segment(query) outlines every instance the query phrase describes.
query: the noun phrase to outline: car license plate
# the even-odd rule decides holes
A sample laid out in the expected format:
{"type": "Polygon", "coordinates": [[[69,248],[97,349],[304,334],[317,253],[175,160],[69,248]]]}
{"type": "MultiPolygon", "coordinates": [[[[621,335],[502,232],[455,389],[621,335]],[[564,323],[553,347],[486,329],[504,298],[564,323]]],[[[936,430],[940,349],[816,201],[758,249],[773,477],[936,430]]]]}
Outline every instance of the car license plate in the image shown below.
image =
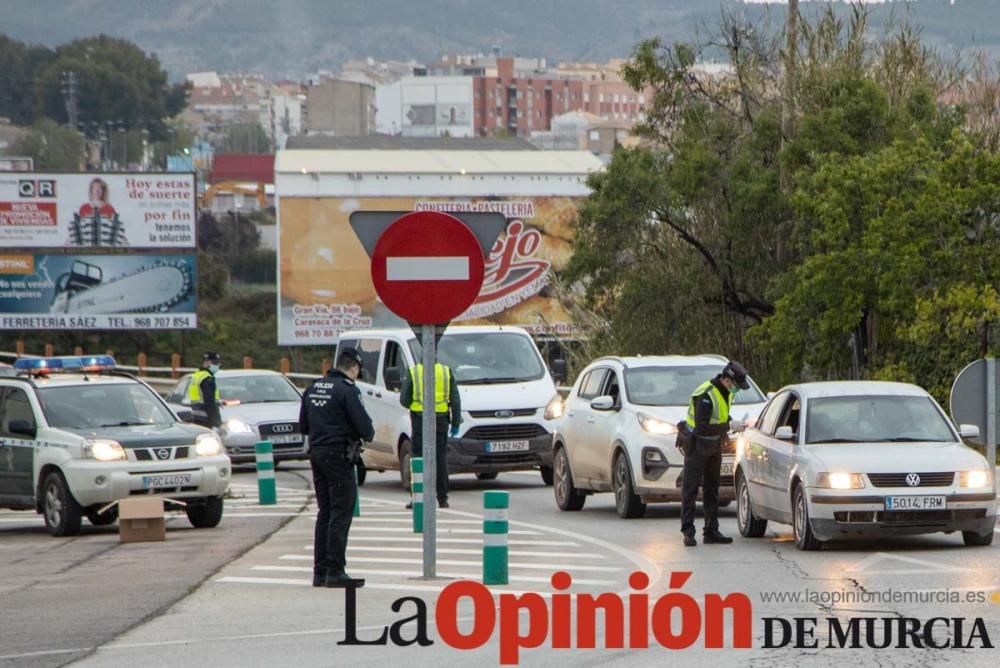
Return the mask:
{"type": "Polygon", "coordinates": [[[143,489],[151,489],[170,488],[188,486],[192,485],[192,476],[189,472],[185,474],[163,475],[142,476],[142,485],[143,489]]]}
{"type": "Polygon", "coordinates": [[[724,462],[721,464],[720,475],[723,476],[732,476],[734,473],[734,464],[731,462],[724,462]]]}
{"type": "Polygon", "coordinates": [[[942,495],[937,496],[889,496],[885,498],[885,510],[889,511],[904,510],[937,510],[946,508],[946,497],[942,495]]]}
{"type": "Polygon", "coordinates": [[[281,444],[298,443],[302,441],[302,438],[300,434],[279,434],[270,436],[269,439],[272,444],[281,444]]]}
{"type": "Polygon", "coordinates": [[[487,452],[492,453],[497,453],[521,451],[527,451],[530,447],[529,441],[525,440],[513,441],[489,442],[487,445],[487,452]]]}

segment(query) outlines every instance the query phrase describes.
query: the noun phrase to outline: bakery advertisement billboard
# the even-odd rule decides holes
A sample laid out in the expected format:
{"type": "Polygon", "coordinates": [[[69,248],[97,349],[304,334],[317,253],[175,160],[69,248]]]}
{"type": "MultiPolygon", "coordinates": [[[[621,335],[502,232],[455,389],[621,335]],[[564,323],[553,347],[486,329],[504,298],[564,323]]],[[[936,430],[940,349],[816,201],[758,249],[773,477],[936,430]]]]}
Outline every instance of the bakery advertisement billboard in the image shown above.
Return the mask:
{"type": "Polygon", "coordinates": [[[0,258],[0,330],[113,330],[192,329],[197,327],[196,302],[196,257],[192,255],[68,255],[2,254],[0,258]]]}
{"type": "Polygon", "coordinates": [[[193,249],[196,245],[195,183],[193,173],[79,173],[69,174],[0,172],[0,248],[78,248],[82,249],[111,248],[157,249],[170,248],[193,249]]]}
{"type": "Polygon", "coordinates": [[[579,198],[558,196],[530,196],[494,198],[394,198],[281,197],[279,213],[279,345],[330,344],[343,330],[379,327],[397,327],[407,325],[378,300],[370,275],[370,259],[348,222],[354,211],[500,212],[507,218],[506,228],[489,253],[483,287],[475,303],[453,322],[460,324],[504,324],[521,326],[536,335],[571,336],[575,333],[571,318],[551,290],[552,273],[564,269],[572,253],[572,226],[579,198]]]}

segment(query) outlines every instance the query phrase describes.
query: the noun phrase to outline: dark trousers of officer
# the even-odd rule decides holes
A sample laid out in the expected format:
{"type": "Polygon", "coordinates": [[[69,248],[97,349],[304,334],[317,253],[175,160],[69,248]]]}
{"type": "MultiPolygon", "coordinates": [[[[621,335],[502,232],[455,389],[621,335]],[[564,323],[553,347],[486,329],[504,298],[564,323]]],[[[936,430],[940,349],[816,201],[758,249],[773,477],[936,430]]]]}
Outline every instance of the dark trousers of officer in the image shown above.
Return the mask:
{"type": "Polygon", "coordinates": [[[209,405],[202,403],[192,404],[192,423],[209,428],[221,426],[221,412],[218,404],[209,405]]]}
{"type": "Polygon", "coordinates": [[[682,492],[681,530],[685,535],[694,535],[695,506],[699,487],[702,486],[704,521],[704,532],[719,531],[718,514],[720,474],[722,458],[720,445],[718,441],[707,443],[702,439],[695,437],[693,447],[689,455],[685,457],[682,492]]]}
{"type": "MultiPolygon", "coordinates": [[[[449,418],[447,413],[437,413],[436,418],[436,446],[435,450],[436,458],[436,493],[438,499],[447,499],[449,491],[447,452],[447,442],[449,427],[449,418]]],[[[423,457],[422,413],[411,411],[412,444],[413,446],[412,457],[423,457]]]]}
{"type": "Polygon", "coordinates": [[[318,447],[310,451],[310,460],[318,508],[314,540],[314,574],[336,576],[345,574],[347,540],[351,524],[357,491],[353,462],[346,458],[342,449],[329,447],[318,447]]]}

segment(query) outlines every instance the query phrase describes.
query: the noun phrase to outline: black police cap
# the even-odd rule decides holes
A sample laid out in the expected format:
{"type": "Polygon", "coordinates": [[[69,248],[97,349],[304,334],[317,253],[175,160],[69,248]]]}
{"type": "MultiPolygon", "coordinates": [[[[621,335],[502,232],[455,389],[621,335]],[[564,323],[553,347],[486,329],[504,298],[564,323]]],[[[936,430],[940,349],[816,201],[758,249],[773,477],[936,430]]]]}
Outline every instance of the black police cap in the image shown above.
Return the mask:
{"type": "Polygon", "coordinates": [[[214,352],[206,352],[203,356],[204,361],[213,362],[222,362],[221,354],[214,352]]]}
{"type": "Polygon", "coordinates": [[[746,390],[750,387],[747,377],[748,375],[744,367],[739,362],[730,361],[722,371],[722,376],[728,378],[737,384],[741,389],[746,390]]]}
{"type": "Polygon", "coordinates": [[[339,359],[342,359],[346,358],[358,364],[359,367],[363,367],[363,359],[359,351],[352,347],[345,347],[340,350],[339,359]]]}

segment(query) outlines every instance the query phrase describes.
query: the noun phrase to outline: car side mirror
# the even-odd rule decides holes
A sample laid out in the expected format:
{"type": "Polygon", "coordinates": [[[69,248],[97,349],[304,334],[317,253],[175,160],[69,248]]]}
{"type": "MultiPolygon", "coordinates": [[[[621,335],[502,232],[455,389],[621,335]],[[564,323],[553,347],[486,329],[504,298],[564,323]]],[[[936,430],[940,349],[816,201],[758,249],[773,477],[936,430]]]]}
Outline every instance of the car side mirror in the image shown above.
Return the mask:
{"type": "Polygon", "coordinates": [[[552,360],[551,367],[551,371],[554,382],[558,385],[564,385],[568,379],[568,365],[567,360],[560,358],[552,360]]]}
{"type": "Polygon", "coordinates": [[[189,409],[179,409],[175,411],[177,416],[181,421],[189,423],[193,422],[194,418],[193,411],[189,409]]]}
{"type": "Polygon", "coordinates": [[[603,396],[597,397],[591,401],[590,406],[592,409],[600,411],[609,411],[614,409],[615,405],[615,400],[610,396],[603,396]]]}
{"type": "Polygon", "coordinates": [[[384,381],[387,389],[394,392],[400,391],[402,383],[402,376],[401,369],[397,367],[390,367],[385,370],[384,377],[384,381]]]}
{"type": "Polygon", "coordinates": [[[959,430],[959,434],[962,439],[974,439],[980,437],[980,430],[978,425],[968,424],[961,424],[959,430]]]}
{"type": "Polygon", "coordinates": [[[791,426],[785,425],[779,427],[776,431],[775,438],[779,440],[789,441],[793,440],[795,435],[793,430],[791,426]]]}
{"type": "Polygon", "coordinates": [[[26,420],[13,420],[9,422],[8,429],[8,433],[26,436],[33,439],[36,435],[36,428],[32,423],[26,420]]]}

